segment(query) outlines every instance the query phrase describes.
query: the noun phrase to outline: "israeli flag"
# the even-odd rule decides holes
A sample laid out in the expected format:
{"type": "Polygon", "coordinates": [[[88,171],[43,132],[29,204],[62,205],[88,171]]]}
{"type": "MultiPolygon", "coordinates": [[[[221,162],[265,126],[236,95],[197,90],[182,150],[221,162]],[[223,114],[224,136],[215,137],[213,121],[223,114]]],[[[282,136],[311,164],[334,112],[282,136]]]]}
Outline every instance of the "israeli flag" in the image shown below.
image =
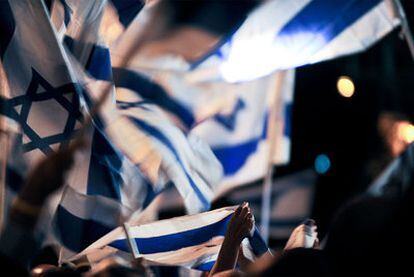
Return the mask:
{"type": "MultiPolygon", "coordinates": [[[[216,196],[236,185],[247,183],[262,178],[265,174],[268,161],[273,159],[276,165],[286,163],[289,159],[291,114],[293,95],[294,74],[289,72],[285,78],[282,92],[275,96],[276,70],[291,68],[337,57],[366,49],[394,28],[398,23],[386,1],[373,0],[361,1],[339,1],[303,0],[291,1],[273,0],[265,3],[252,11],[240,28],[213,51],[195,63],[188,63],[183,58],[172,55],[149,57],[139,54],[129,60],[127,68],[114,68],[114,80],[117,87],[127,89],[139,99],[157,104],[161,108],[182,128],[200,137],[208,143],[223,166],[225,177],[216,194],[216,196]],[[267,127],[276,121],[276,153],[269,153],[270,147],[268,140],[271,135],[267,127]],[[272,97],[279,97],[277,119],[268,119],[272,97]]],[[[115,59],[122,56],[123,52],[135,39],[127,34],[139,33],[151,9],[150,4],[142,10],[111,49],[111,53],[115,59]]]]}
{"type": "MultiPolygon", "coordinates": [[[[19,123],[22,131],[21,142],[24,160],[30,167],[50,153],[67,146],[76,134],[84,120],[78,95],[78,88],[72,77],[64,52],[49,18],[48,12],[42,1],[0,1],[2,30],[0,54],[8,82],[10,95],[6,102],[9,107],[7,115],[19,123]]],[[[121,187],[124,182],[122,166],[125,160],[104,138],[99,131],[93,129],[88,139],[91,146],[82,152],[75,167],[68,177],[67,187],[52,196],[44,215],[44,224],[39,225],[46,233],[50,234],[52,216],[57,217],[58,229],[71,231],[60,240],[69,248],[74,250],[81,249],[117,225],[118,221],[108,224],[109,220],[96,216],[96,208],[92,210],[85,204],[89,201],[76,202],[77,196],[82,195],[82,200],[99,196],[107,199],[116,206],[123,202],[121,197],[128,194],[121,192],[121,187]],[[108,230],[88,228],[92,225],[105,226],[108,230]],[[70,198],[78,204],[66,205],[70,198]],[[81,237],[85,239],[72,239],[81,237]]],[[[117,206],[113,213],[121,213],[117,206]]],[[[56,242],[53,236],[46,239],[56,242]]],[[[99,206],[101,201],[91,201],[99,206]]],[[[138,168],[135,175],[139,174],[138,168]]]]}
{"type": "MultiPolygon", "coordinates": [[[[54,216],[54,229],[59,240],[67,248],[76,252],[81,250],[117,226],[134,212],[139,212],[171,181],[178,186],[184,183],[182,190],[191,211],[209,208],[210,189],[208,182],[220,175],[220,169],[209,149],[204,147],[197,139],[188,139],[166,121],[157,117],[157,113],[144,107],[140,115],[132,114],[119,116],[114,103],[109,103],[101,117],[111,124],[92,129],[88,136],[89,147],[81,153],[75,167],[68,178],[68,184],[51,199],[43,227],[50,232],[50,218],[54,216]],[[206,189],[198,191],[198,181],[202,181],[206,189]],[[170,139],[179,135],[179,140],[171,144],[170,139]],[[212,166],[211,170],[204,168],[206,164],[212,166]],[[146,175],[148,169],[154,174],[146,175]],[[131,142],[129,150],[126,142],[131,142]],[[202,174],[212,174],[208,178],[202,174]],[[195,159],[198,163],[192,164],[195,159]]],[[[66,147],[77,133],[84,119],[83,114],[89,108],[86,101],[82,103],[78,95],[87,96],[79,86],[95,86],[94,82],[87,84],[78,82],[81,69],[73,65],[73,58],[63,45],[66,33],[71,33],[71,22],[76,25],[83,16],[99,14],[99,9],[103,7],[100,3],[85,2],[88,9],[72,9],[69,25],[65,23],[64,17],[55,16],[57,21],[51,22],[48,12],[42,1],[1,1],[1,30],[0,53],[10,88],[10,98],[5,101],[10,108],[8,116],[19,122],[23,131],[22,142],[25,158],[30,166],[45,156],[62,147],[66,147]],[[63,31],[58,33],[57,26],[63,31]]],[[[85,66],[90,70],[96,68],[105,68],[95,60],[85,66]]],[[[88,54],[81,46],[79,53],[88,54]]],[[[78,63],[83,64],[84,60],[80,58],[78,63]]],[[[99,74],[108,72],[98,70],[99,74]]]]}
{"type": "MultiPolygon", "coordinates": [[[[144,101],[133,91],[125,87],[119,86],[115,81],[115,88],[112,82],[112,63],[108,48],[99,43],[97,36],[90,53],[84,66],[89,75],[82,74],[81,69],[77,71],[79,78],[84,86],[84,96],[88,105],[100,99],[105,86],[110,86],[110,96],[99,113],[94,119],[99,129],[103,131],[110,140],[133,164],[137,165],[148,181],[155,186],[154,190],[159,191],[169,183],[173,183],[182,196],[189,213],[204,211],[209,209],[215,185],[221,177],[221,166],[207,145],[197,137],[191,134],[187,135],[174,125],[161,109],[149,101],[144,101]]],[[[77,59],[80,55],[76,50],[81,45],[86,45],[92,41],[82,36],[68,36],[64,39],[72,53],[77,59]]],[[[147,89],[140,83],[130,82],[137,87],[147,89]]]]}
{"type": "Polygon", "coordinates": [[[210,71],[212,78],[220,76],[231,82],[249,80],[267,75],[276,70],[287,69],[314,63],[365,50],[392,30],[399,22],[393,11],[391,1],[383,0],[294,0],[290,1],[278,0],[265,2],[251,13],[236,32],[224,42],[220,48],[200,61],[198,66],[205,69],[204,79],[210,71]]]}
{"type": "MultiPolygon", "coordinates": [[[[228,224],[234,211],[234,207],[227,207],[199,214],[179,217],[163,220],[141,225],[131,225],[127,230],[136,247],[134,250],[136,256],[144,258],[151,264],[187,267],[204,271],[211,270],[216,260],[221,247],[228,224]]],[[[132,255],[123,228],[119,227],[114,230],[91,245],[80,253],[68,260],[73,261],[86,256],[91,263],[97,263],[103,258],[109,255],[118,255],[122,257],[132,259],[132,255]]],[[[252,236],[245,240],[242,245],[244,253],[250,253],[251,257],[260,256],[268,251],[267,246],[261,238],[256,227],[252,236]]]]}
{"type": "Polygon", "coordinates": [[[227,114],[219,114],[214,117],[203,122],[194,128],[192,132],[205,140],[210,146],[212,150],[223,166],[224,177],[216,193],[216,198],[234,187],[255,181],[264,177],[268,169],[269,162],[280,165],[288,162],[290,157],[290,136],[291,110],[293,102],[294,80],[294,70],[275,74],[244,83],[237,91],[238,102],[231,112],[227,114]],[[276,109],[277,114],[274,118],[270,117],[270,109],[276,109]],[[272,138],[274,145],[273,151],[269,139],[272,138]],[[270,130],[270,124],[274,124],[275,128],[270,130]]]}
{"type": "Polygon", "coordinates": [[[127,35],[132,32],[139,33],[145,19],[148,15],[150,8],[144,8],[127,30],[111,48],[111,57],[114,65],[113,72],[114,83],[117,89],[117,100],[120,106],[125,107],[135,106],[139,103],[154,103],[160,108],[179,126],[190,134],[195,135],[206,141],[211,148],[223,167],[225,179],[215,192],[215,196],[235,185],[244,184],[263,177],[266,172],[268,161],[272,160],[277,164],[284,164],[289,160],[290,148],[290,122],[293,97],[294,71],[281,74],[274,74],[246,82],[232,83],[221,80],[201,80],[197,74],[201,70],[193,67],[180,56],[166,54],[153,57],[149,57],[139,52],[128,60],[128,67],[116,67],[117,62],[122,59],[124,50],[135,41],[127,35]],[[276,123],[276,152],[269,154],[270,150],[268,139],[270,135],[268,125],[276,123]],[[278,114],[276,118],[269,119],[269,111],[275,104],[278,114]]]}

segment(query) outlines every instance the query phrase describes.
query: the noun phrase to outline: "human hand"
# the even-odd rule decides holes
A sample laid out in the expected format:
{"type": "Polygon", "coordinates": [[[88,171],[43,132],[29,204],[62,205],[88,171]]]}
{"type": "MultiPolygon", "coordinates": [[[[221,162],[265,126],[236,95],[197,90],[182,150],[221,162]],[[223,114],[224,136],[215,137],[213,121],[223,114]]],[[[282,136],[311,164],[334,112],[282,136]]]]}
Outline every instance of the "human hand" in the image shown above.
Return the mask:
{"type": "Polygon", "coordinates": [[[248,203],[245,202],[239,206],[235,211],[228,225],[227,230],[226,237],[235,243],[239,245],[244,238],[250,235],[250,233],[254,225],[254,219],[249,206],[248,203]]]}
{"type": "Polygon", "coordinates": [[[284,250],[290,250],[296,248],[304,247],[305,248],[313,248],[318,246],[317,231],[316,233],[317,227],[312,219],[308,224],[302,224],[295,228],[293,232],[291,234],[288,241],[285,246],[284,250]]]}

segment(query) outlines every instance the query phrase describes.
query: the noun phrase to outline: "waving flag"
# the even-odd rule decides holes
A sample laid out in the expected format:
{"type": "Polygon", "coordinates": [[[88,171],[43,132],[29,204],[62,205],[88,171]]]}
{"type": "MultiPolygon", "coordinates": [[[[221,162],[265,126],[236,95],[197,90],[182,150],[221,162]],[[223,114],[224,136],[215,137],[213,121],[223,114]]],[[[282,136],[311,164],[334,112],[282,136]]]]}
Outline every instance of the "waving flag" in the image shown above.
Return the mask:
{"type": "Polygon", "coordinates": [[[206,68],[206,74],[213,71],[212,78],[220,76],[229,81],[233,82],[252,79],[269,74],[276,70],[287,69],[314,63],[365,50],[392,30],[400,21],[395,17],[389,1],[375,0],[295,0],[289,1],[279,0],[267,1],[252,12],[237,31],[216,51],[199,62],[197,66],[206,68]]]}
{"type": "MultiPolygon", "coordinates": [[[[5,101],[9,107],[8,116],[14,119],[20,124],[22,131],[21,143],[23,150],[23,157],[30,167],[50,153],[67,146],[76,134],[83,121],[77,90],[77,84],[73,81],[63,51],[42,1],[1,1],[1,22],[2,30],[0,54],[9,86],[10,98],[5,101]]],[[[96,145],[82,152],[77,165],[68,177],[68,184],[76,194],[89,196],[100,195],[116,203],[121,202],[121,195],[120,191],[123,183],[121,166],[123,159],[102,136],[98,131],[94,130],[89,137],[89,143],[96,145]],[[100,141],[97,148],[96,140],[100,141]]],[[[102,223],[102,218],[91,217],[93,212],[87,209],[83,209],[86,202],[78,202],[77,209],[77,214],[63,205],[58,205],[62,192],[58,192],[51,200],[45,215],[47,224],[40,224],[46,232],[50,231],[50,219],[57,207],[65,217],[59,216],[58,220],[65,223],[66,230],[72,230],[71,235],[76,237],[85,231],[92,240],[77,240],[75,245],[66,245],[72,249],[83,248],[82,243],[87,244],[99,237],[107,231],[89,228],[90,222],[100,222],[110,230],[117,225],[119,221],[113,222],[108,226],[108,221],[102,223]],[[76,223],[76,227],[69,228],[71,222],[76,223]]],[[[69,192],[62,195],[69,197],[69,192]]],[[[69,240],[70,236],[63,237],[69,240]]]]}
{"type": "Polygon", "coordinates": [[[294,70],[282,75],[275,74],[245,83],[237,91],[238,103],[230,114],[219,114],[212,118],[203,122],[193,129],[192,133],[196,134],[202,138],[208,143],[223,166],[224,172],[224,177],[216,194],[218,196],[235,186],[255,181],[265,176],[269,160],[272,160],[274,164],[283,164],[289,162],[290,152],[290,127],[291,109],[293,100],[294,80],[294,70]],[[274,137],[275,152],[271,153],[269,136],[271,136],[269,126],[271,120],[276,125],[274,137]],[[277,110],[278,116],[270,119],[270,111],[273,107],[277,110]]]}
{"type": "MultiPolygon", "coordinates": [[[[129,92],[125,105],[130,105],[131,94],[138,99],[155,103],[183,128],[207,141],[223,166],[225,177],[219,191],[224,191],[232,186],[253,181],[264,176],[268,159],[268,115],[271,104],[264,100],[271,98],[275,75],[271,75],[275,70],[286,69],[333,58],[363,50],[367,48],[394,28],[398,23],[386,1],[375,0],[359,1],[345,1],[299,0],[292,1],[275,0],[266,2],[251,12],[239,29],[213,51],[201,60],[192,64],[175,55],[164,55],[153,57],[147,57],[139,53],[130,60],[127,68],[113,68],[115,86],[129,92]]],[[[277,143],[274,162],[281,165],[289,160],[290,136],[290,117],[293,95],[293,73],[289,73],[278,103],[277,143]]],[[[137,34],[141,25],[138,23],[146,18],[148,9],[144,8],[128,28],[116,45],[111,48],[111,53],[117,60],[133,39],[126,34],[135,30],[137,34]]]]}
{"type": "MultiPolygon", "coordinates": [[[[234,207],[228,207],[194,215],[178,217],[137,226],[132,226],[128,228],[131,238],[136,242],[138,256],[144,258],[151,263],[161,265],[181,266],[206,271],[210,271],[217,257],[226,232],[229,221],[234,211],[234,207]]],[[[114,230],[91,245],[86,249],[74,257],[68,260],[75,260],[81,257],[86,256],[90,262],[98,262],[102,257],[102,253],[127,257],[125,253],[130,252],[125,234],[122,228],[119,227],[114,230]]],[[[248,238],[249,243],[243,245],[245,251],[243,252],[258,256],[263,254],[269,250],[255,227],[253,236],[248,238]]]]}
{"type": "MultiPolygon", "coordinates": [[[[85,77],[79,69],[81,82],[85,84],[84,96],[89,105],[102,97],[102,92],[109,84],[111,95],[107,102],[95,118],[95,122],[117,148],[134,164],[139,166],[140,170],[151,183],[162,188],[170,182],[174,184],[182,196],[186,205],[187,210],[191,213],[202,211],[209,209],[214,187],[221,176],[221,166],[207,145],[193,135],[186,135],[171,122],[159,108],[149,101],[143,101],[135,94],[130,92],[127,88],[119,87],[114,88],[112,82],[111,60],[108,49],[95,41],[90,48],[91,52],[84,66],[90,75],[85,77]]],[[[76,58],[80,55],[76,50],[81,45],[87,44],[90,39],[80,36],[66,37],[67,45],[76,58]]],[[[145,85],[133,83],[139,87],[145,89],[145,85]]]]}
{"type": "MultiPolygon", "coordinates": [[[[211,151],[195,139],[189,139],[167,121],[159,117],[153,109],[139,107],[141,112],[127,115],[120,115],[115,108],[115,103],[108,103],[99,118],[106,120],[99,123],[114,123],[103,126],[98,124],[99,128],[94,128],[88,136],[89,148],[82,152],[78,162],[68,178],[68,185],[51,200],[49,212],[56,212],[54,218],[60,241],[72,251],[79,251],[112,229],[135,212],[142,210],[163,187],[170,182],[180,187],[190,210],[195,211],[209,208],[210,191],[209,182],[219,178],[220,167],[215,161],[211,151]],[[153,174],[145,175],[149,170],[153,174]],[[211,167],[206,169],[205,164],[211,167]],[[203,187],[199,188],[200,181],[203,187]]],[[[82,109],[87,110],[87,106],[81,106],[79,95],[88,96],[80,90],[80,85],[93,87],[97,82],[78,83],[78,76],[83,75],[80,67],[73,66],[71,54],[63,46],[64,35],[56,34],[43,1],[1,1],[1,30],[0,53],[10,87],[11,96],[5,101],[10,108],[8,115],[18,121],[22,125],[24,157],[30,165],[52,152],[67,145],[76,134],[84,119],[82,109]]],[[[96,9],[103,6],[89,1],[84,3],[90,10],[72,10],[69,24],[58,25],[72,35],[71,22],[78,24],[81,16],[96,15],[96,9]]],[[[79,44],[74,46],[82,55],[76,57],[81,65],[86,60],[85,66],[91,71],[101,68],[96,59],[82,59],[88,52],[79,44]]],[[[50,230],[50,224],[42,224],[45,229],[50,230]]],[[[88,33],[88,38],[95,39],[93,33],[88,33]]],[[[102,75],[107,72],[97,70],[96,74],[102,75]]],[[[82,45],[92,50],[91,44],[82,45]]],[[[54,23],[60,23],[58,15],[54,23]]],[[[89,30],[95,27],[88,25],[89,30]]]]}

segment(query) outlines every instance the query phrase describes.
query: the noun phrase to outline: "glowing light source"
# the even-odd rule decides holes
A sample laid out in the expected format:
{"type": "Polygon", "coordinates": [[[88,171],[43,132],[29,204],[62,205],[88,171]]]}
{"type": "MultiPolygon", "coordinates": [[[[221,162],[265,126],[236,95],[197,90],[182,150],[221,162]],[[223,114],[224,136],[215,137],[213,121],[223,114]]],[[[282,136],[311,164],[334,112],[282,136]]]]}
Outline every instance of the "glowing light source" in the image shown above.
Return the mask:
{"type": "Polygon", "coordinates": [[[324,154],[321,154],[317,156],[314,163],[315,171],[319,174],[324,174],[329,170],[331,166],[331,162],[328,156],[324,154]]]}
{"type": "Polygon", "coordinates": [[[398,138],[407,143],[410,143],[414,141],[414,125],[413,125],[406,121],[403,121],[399,123],[398,124],[397,130],[398,134],[398,138]]]}
{"type": "Polygon", "coordinates": [[[340,76],[337,82],[337,88],[340,95],[347,98],[352,97],[355,91],[355,87],[353,82],[352,79],[346,76],[340,76]]]}

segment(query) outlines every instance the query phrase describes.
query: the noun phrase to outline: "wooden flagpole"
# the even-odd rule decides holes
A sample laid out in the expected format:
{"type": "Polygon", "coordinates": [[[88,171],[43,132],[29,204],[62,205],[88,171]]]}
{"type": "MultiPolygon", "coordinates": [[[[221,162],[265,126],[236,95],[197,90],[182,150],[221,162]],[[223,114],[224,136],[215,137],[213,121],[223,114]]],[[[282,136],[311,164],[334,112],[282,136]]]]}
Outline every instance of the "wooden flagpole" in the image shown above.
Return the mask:
{"type": "Polygon", "coordinates": [[[269,146],[269,155],[267,165],[267,170],[266,175],[263,182],[262,197],[261,219],[261,223],[260,227],[262,236],[266,243],[268,242],[269,236],[269,229],[271,213],[272,178],[275,172],[274,165],[274,155],[276,148],[277,140],[277,128],[281,126],[277,126],[277,117],[280,116],[282,100],[281,96],[283,83],[286,77],[287,71],[281,71],[276,74],[276,86],[271,104],[270,111],[268,117],[268,133],[267,138],[269,146]]]}

